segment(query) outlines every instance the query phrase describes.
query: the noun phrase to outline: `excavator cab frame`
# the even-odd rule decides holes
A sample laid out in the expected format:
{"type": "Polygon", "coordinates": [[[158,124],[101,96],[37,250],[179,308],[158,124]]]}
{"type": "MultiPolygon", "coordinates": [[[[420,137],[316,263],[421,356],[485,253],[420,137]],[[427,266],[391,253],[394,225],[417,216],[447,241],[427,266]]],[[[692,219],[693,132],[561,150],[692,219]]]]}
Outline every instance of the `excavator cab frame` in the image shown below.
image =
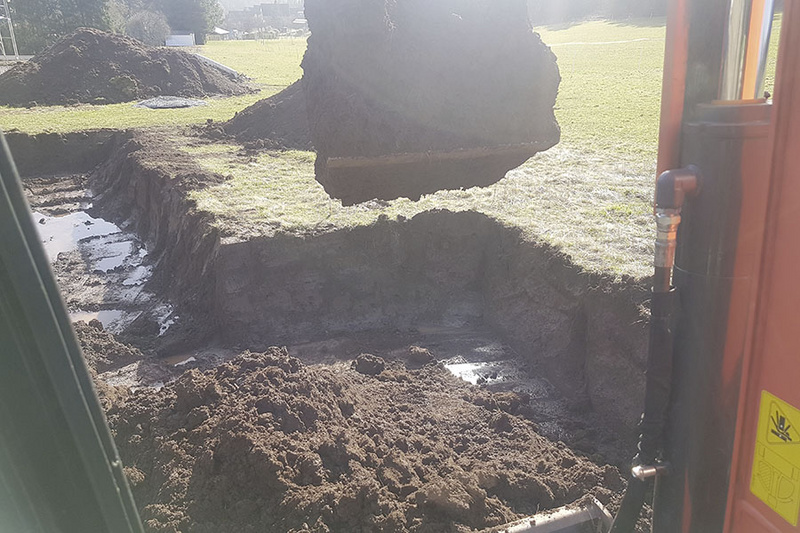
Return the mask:
{"type": "MultiPolygon", "coordinates": [[[[796,302],[800,299],[800,285],[793,274],[800,259],[800,239],[796,239],[800,210],[800,0],[786,0],[774,103],[766,102],[760,95],[773,6],[771,0],[672,0],[668,17],[658,167],[664,173],[658,187],[659,242],[656,247],[653,325],[643,439],[645,452],[632,470],[631,486],[638,488],[613,525],[614,531],[631,531],[648,491],[638,484],[654,478],[654,533],[729,533],[798,531],[800,500],[800,443],[790,428],[800,427],[800,399],[796,302]]],[[[7,145],[0,134],[0,316],[0,337],[14,340],[5,350],[0,384],[0,531],[143,531],[118,456],[45,255],[38,240],[7,145]]],[[[525,519],[504,529],[509,532],[606,531],[611,519],[597,503],[591,501],[525,519]]]]}

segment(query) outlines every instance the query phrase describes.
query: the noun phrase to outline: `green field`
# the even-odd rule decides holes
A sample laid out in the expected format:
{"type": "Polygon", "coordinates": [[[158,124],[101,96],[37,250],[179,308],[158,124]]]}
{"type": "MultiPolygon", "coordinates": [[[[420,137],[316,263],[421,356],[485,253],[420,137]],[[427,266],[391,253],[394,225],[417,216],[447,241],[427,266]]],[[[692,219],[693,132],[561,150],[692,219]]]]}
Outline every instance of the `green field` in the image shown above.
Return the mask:
{"type": "MultiPolygon", "coordinates": [[[[307,234],[372,222],[380,216],[410,216],[427,209],[476,210],[524,230],[529,238],[558,245],[584,268],[641,278],[650,274],[653,231],[651,204],[654,180],[665,29],[663,20],[594,21],[561,28],[536,28],[558,58],[562,79],[555,113],[562,127],[562,142],[548,152],[539,155],[490,188],[437,193],[416,201],[373,202],[345,208],[329,198],[314,180],[312,152],[265,152],[256,157],[243,154],[235,144],[188,144],[179,136],[175,137],[176,148],[190,152],[202,166],[233,178],[222,184],[196,194],[200,207],[214,213],[230,238],[281,231],[307,234]]],[[[262,90],[261,94],[227,99],[210,99],[206,107],[163,111],[133,108],[130,104],[39,108],[27,110],[0,108],[0,129],[17,129],[28,132],[176,125],[225,120],[254,101],[272,94],[301,77],[300,61],[306,45],[305,40],[280,40],[260,42],[211,42],[198,52],[249,75],[262,90]]],[[[777,18],[767,83],[771,91],[780,23],[777,18]]]]}
{"type": "Polygon", "coordinates": [[[64,132],[96,128],[122,128],[179,125],[202,123],[209,119],[220,121],[228,120],[237,112],[259,100],[274,94],[298,79],[302,74],[300,63],[306,47],[306,39],[282,39],[265,41],[216,41],[197,48],[199,53],[229,66],[252,78],[254,86],[261,89],[260,93],[232,98],[208,98],[206,106],[184,109],[156,110],[133,107],[133,103],[127,103],[99,106],[90,105],[37,107],[30,109],[11,108],[0,106],[0,129],[5,131],[16,129],[31,133],[37,133],[45,131],[64,132]]]}

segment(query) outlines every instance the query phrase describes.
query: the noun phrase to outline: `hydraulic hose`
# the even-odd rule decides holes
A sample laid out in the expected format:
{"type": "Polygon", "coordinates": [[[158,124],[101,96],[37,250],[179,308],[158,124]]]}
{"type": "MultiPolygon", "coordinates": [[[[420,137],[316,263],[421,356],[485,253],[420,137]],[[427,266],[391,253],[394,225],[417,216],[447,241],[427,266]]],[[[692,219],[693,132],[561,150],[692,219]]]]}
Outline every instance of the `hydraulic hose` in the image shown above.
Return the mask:
{"type": "Polygon", "coordinates": [[[677,306],[677,293],[671,283],[681,208],[686,196],[697,193],[699,172],[694,166],[684,169],[666,172],[659,177],[656,190],[656,210],[657,236],[655,244],[654,274],[653,281],[644,409],[639,426],[640,433],[637,453],[632,462],[631,473],[623,500],[611,528],[611,533],[630,533],[634,530],[649,491],[652,479],[667,472],[669,467],[661,461],[661,450],[666,416],[670,403],[673,355],[675,313],[677,306]]]}
{"type": "Polygon", "coordinates": [[[638,480],[631,475],[619,510],[612,525],[611,533],[626,533],[633,532],[645,502],[650,483],[647,481],[638,480]]]}
{"type": "Polygon", "coordinates": [[[634,459],[625,494],[619,511],[612,525],[611,533],[626,533],[634,531],[635,526],[645,502],[647,494],[651,487],[651,479],[665,470],[664,465],[655,463],[659,459],[664,423],[670,399],[672,371],[673,330],[677,293],[673,287],[666,292],[653,292],[651,303],[651,320],[646,379],[645,406],[639,427],[640,431],[638,453],[634,459]]]}

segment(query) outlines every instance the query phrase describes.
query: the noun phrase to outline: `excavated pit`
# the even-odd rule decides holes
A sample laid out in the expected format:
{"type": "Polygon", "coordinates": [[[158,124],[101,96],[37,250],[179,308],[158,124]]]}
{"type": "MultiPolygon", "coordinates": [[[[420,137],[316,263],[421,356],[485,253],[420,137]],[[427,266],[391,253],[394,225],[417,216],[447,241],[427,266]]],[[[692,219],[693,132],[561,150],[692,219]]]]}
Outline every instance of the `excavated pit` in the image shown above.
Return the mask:
{"type": "MultiPolygon", "coordinates": [[[[344,380],[356,396],[376,393],[348,364],[362,352],[374,353],[416,387],[518,394],[526,400],[522,415],[535,426],[520,429],[525,439],[545,437],[566,443],[579,455],[600,463],[622,464],[628,456],[642,397],[646,328],[640,309],[647,293],[640,284],[582,271],[552,247],[525,239],[520,232],[477,212],[430,211],[402,221],[382,219],[372,225],[305,236],[283,234],[248,239],[222,238],[210,215],[199,211],[186,193],[225,179],[202,171],[187,157],[176,155],[157,140],[138,132],[97,132],[70,136],[8,137],[36,208],[55,218],[79,211],[120,226],[121,242],[133,239],[129,254],[105,272],[90,265],[110,258],[95,256],[85,247],[56,257],[55,268],[70,305],[69,286],[109,287],[95,293],[98,311],[122,298],[114,289],[142,267],[150,277],[141,284],[136,318],[118,331],[118,338],[135,343],[145,354],[95,369],[112,392],[104,391],[113,427],[119,436],[145,419],[164,420],[169,442],[181,443],[194,431],[168,407],[184,382],[217,382],[223,391],[189,408],[226,409],[248,400],[223,384],[224,367],[235,376],[248,359],[247,350],[260,353],[258,368],[280,367],[285,356],[303,360],[302,379],[344,380]],[[433,360],[467,381],[457,385],[409,351],[411,345],[429,349],[433,360]],[[45,146],[55,154],[65,154],[63,174],[44,178],[59,162],[30,156],[45,146]],[[270,352],[273,345],[288,345],[288,355],[270,352]],[[152,311],[162,305],[174,306],[168,315],[152,311]],[[80,272],[79,256],[90,266],[80,272]]],[[[479,505],[497,495],[478,482],[478,497],[467,480],[461,487],[472,503],[445,498],[435,515],[441,523],[416,523],[405,498],[422,490],[424,482],[411,493],[367,504],[361,498],[365,485],[350,485],[358,508],[391,530],[402,520],[408,530],[449,531],[443,525],[457,512],[494,517],[461,524],[469,531],[532,511],[505,501],[487,516],[479,505]]],[[[159,508],[159,493],[174,486],[155,481],[150,470],[137,489],[137,500],[150,506],[151,531],[170,531],[179,524],[194,532],[229,527],[244,515],[253,519],[265,510],[249,508],[222,525],[196,517],[197,488],[191,478],[178,482],[179,504],[159,508]]],[[[545,506],[565,504],[595,485],[571,482],[548,497],[529,497],[545,506]]],[[[376,522],[353,523],[331,518],[323,508],[299,506],[334,531],[376,527],[376,522]]],[[[142,472],[155,465],[142,466],[143,454],[165,454],[124,437],[123,458],[142,472]]],[[[206,460],[188,448],[175,468],[195,468],[206,460]]],[[[302,529],[302,521],[274,515],[276,530],[302,529]]],[[[191,439],[221,434],[224,420],[216,419],[191,439]]],[[[381,389],[388,403],[396,394],[414,394],[402,377],[403,390],[381,389]]],[[[274,483],[304,486],[284,473],[274,483]]],[[[248,430],[240,438],[271,448],[248,430]]],[[[318,495],[288,491],[302,503],[318,495]]],[[[363,408],[374,417],[389,416],[375,406],[363,408]]],[[[606,500],[613,508],[617,498],[608,492],[606,500]]],[[[620,486],[598,485],[616,494],[620,486]]],[[[591,470],[592,464],[581,457],[578,462],[591,470]]],[[[293,468],[283,456],[280,468],[293,468]]],[[[534,467],[520,464],[511,473],[534,467]]],[[[485,423],[499,413],[489,410],[485,423]]],[[[224,446],[244,446],[235,439],[224,446]]],[[[360,426],[344,424],[357,433],[360,426]]]]}

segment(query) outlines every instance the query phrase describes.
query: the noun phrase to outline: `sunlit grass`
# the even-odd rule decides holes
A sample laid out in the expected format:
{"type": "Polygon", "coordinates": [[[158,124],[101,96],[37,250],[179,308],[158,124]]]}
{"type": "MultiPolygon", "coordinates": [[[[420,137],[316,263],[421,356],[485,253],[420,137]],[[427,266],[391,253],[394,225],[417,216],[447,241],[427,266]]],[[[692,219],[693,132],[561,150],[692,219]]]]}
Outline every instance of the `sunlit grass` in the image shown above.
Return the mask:
{"type": "Polygon", "coordinates": [[[199,48],[198,53],[232,68],[251,78],[257,83],[269,86],[288,86],[302,76],[301,61],[306,49],[306,39],[277,39],[260,41],[211,41],[207,44],[199,48]]]}
{"type": "Polygon", "coordinates": [[[633,172],[623,162],[615,166],[602,165],[583,154],[559,147],[538,156],[493,186],[459,191],[445,191],[425,196],[417,203],[403,198],[389,202],[375,201],[347,208],[328,196],[314,178],[314,153],[301,151],[266,152],[255,155],[240,151],[237,145],[212,144],[207,147],[177,148],[192,154],[196,162],[205,169],[229,177],[224,183],[191,194],[200,209],[213,213],[226,241],[234,241],[281,232],[306,235],[371,224],[381,217],[412,217],[420,212],[437,209],[481,212],[507,225],[521,228],[528,238],[558,245],[584,268],[641,277],[649,273],[648,262],[641,259],[650,255],[650,231],[651,219],[649,185],[643,185],[642,174],[633,172]]]}
{"type": "Polygon", "coordinates": [[[260,93],[228,98],[213,97],[205,100],[207,105],[193,108],[157,110],[133,107],[134,102],[108,105],[46,106],[28,109],[20,108],[0,107],[0,129],[7,131],[14,129],[30,133],[79,131],[88,129],[105,128],[119,129],[158,126],[176,126],[203,123],[208,120],[223,121],[230,119],[234,114],[261,99],[271,96],[298,79],[302,74],[300,64],[306,45],[305,39],[279,39],[281,40],[212,42],[198,49],[199,53],[235,69],[252,78],[254,86],[261,89],[260,93]]]}

